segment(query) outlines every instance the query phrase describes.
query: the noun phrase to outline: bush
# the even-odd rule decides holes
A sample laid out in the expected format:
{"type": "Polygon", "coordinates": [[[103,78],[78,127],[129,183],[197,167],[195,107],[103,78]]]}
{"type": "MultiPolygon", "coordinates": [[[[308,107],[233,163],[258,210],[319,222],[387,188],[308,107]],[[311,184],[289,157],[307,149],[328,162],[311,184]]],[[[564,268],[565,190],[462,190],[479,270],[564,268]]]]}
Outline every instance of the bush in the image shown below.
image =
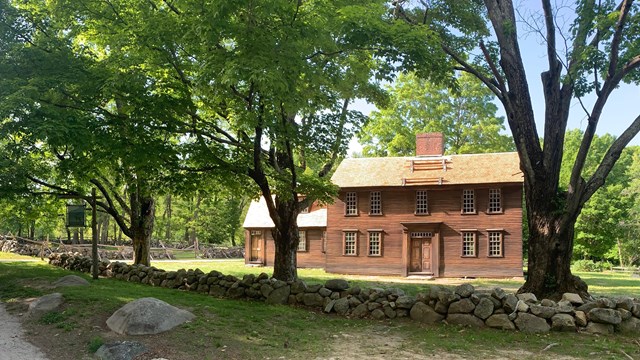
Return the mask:
{"type": "Polygon", "coordinates": [[[583,272],[601,272],[605,270],[611,270],[612,266],[609,262],[595,262],[591,260],[581,259],[583,260],[578,260],[574,261],[571,267],[572,271],[583,272]]]}

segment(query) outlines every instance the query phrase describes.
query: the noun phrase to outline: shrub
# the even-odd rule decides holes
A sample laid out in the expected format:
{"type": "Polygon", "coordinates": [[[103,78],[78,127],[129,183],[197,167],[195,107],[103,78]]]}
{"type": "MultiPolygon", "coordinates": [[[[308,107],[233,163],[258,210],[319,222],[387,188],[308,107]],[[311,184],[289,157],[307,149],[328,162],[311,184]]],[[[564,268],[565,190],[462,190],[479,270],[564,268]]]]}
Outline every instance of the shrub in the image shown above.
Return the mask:
{"type": "Polygon", "coordinates": [[[591,260],[582,259],[574,261],[571,267],[572,271],[583,272],[601,272],[605,270],[611,270],[612,265],[608,262],[595,262],[591,260]]]}
{"type": "Polygon", "coordinates": [[[104,343],[104,340],[100,337],[98,336],[91,339],[88,345],[89,352],[92,354],[96,352],[104,343]]]}

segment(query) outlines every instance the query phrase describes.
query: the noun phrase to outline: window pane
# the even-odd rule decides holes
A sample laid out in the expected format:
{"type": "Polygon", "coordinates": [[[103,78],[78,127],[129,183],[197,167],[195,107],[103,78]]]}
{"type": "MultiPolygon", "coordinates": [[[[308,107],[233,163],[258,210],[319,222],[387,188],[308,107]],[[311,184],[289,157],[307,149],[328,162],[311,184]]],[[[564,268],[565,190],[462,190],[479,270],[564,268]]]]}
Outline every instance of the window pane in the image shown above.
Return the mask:
{"type": "Polygon", "coordinates": [[[474,190],[463,190],[463,197],[462,212],[465,213],[475,213],[475,203],[474,190]]]}
{"type": "Polygon", "coordinates": [[[415,210],[416,214],[428,214],[428,204],[427,191],[416,191],[416,208],[415,210]]]}
{"type": "Polygon", "coordinates": [[[381,192],[377,191],[372,191],[370,194],[370,214],[378,215],[382,214],[381,197],[381,192]]]}
{"type": "Polygon", "coordinates": [[[476,252],[476,248],[475,233],[473,232],[463,232],[462,235],[462,256],[475,256],[476,252]]]}
{"type": "Polygon", "coordinates": [[[347,255],[356,255],[356,233],[354,232],[345,232],[344,235],[345,239],[344,240],[344,254],[347,255]]]}
{"type": "Polygon", "coordinates": [[[488,210],[491,214],[492,213],[502,212],[501,197],[501,190],[499,189],[490,189],[489,192],[489,205],[488,210]]]}
{"type": "Polygon", "coordinates": [[[306,231],[299,231],[299,242],[297,250],[300,251],[306,251],[306,231]]]}
{"type": "Polygon", "coordinates": [[[488,245],[489,249],[489,256],[502,256],[502,249],[503,241],[502,232],[490,232],[488,233],[489,243],[488,245]]]}
{"type": "Polygon", "coordinates": [[[381,233],[379,232],[370,232],[369,235],[369,256],[377,256],[381,255],[381,233]]]}
{"type": "Polygon", "coordinates": [[[348,192],[346,193],[345,204],[346,208],[345,209],[345,214],[348,215],[357,215],[357,196],[355,192],[348,192]]]}

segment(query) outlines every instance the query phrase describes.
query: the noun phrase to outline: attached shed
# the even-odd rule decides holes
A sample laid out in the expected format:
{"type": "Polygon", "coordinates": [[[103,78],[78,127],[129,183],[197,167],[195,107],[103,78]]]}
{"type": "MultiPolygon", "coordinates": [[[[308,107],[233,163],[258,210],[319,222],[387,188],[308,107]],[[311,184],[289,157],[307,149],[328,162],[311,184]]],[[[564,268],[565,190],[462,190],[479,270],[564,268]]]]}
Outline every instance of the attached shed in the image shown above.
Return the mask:
{"type": "MultiPolygon", "coordinates": [[[[245,232],[245,264],[269,266],[273,265],[275,250],[274,240],[272,234],[274,224],[269,214],[265,199],[261,197],[260,199],[251,203],[243,225],[245,232]]],[[[325,255],[325,237],[327,222],[327,209],[314,204],[308,209],[298,215],[297,221],[300,233],[300,242],[297,253],[297,259],[298,267],[324,268],[326,262],[325,255]]]]}

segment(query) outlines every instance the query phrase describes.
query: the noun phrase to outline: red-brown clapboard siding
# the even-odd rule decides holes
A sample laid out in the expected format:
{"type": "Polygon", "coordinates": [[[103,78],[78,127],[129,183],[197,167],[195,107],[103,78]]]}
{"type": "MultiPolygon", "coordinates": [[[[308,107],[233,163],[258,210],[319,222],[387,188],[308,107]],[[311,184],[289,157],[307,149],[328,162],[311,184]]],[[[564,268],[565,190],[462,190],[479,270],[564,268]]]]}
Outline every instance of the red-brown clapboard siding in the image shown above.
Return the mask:
{"type": "Polygon", "coordinates": [[[402,188],[343,189],[334,204],[328,206],[326,270],[330,272],[350,274],[401,275],[406,272],[406,260],[402,250],[406,247],[403,222],[409,231],[440,231],[439,276],[452,277],[464,276],[491,277],[522,276],[522,236],[521,232],[522,212],[522,184],[484,184],[479,185],[447,187],[437,186],[402,188]],[[487,256],[487,229],[504,229],[503,257],[495,258],[487,256]],[[464,259],[461,255],[461,229],[477,229],[477,257],[464,259]],[[380,258],[367,256],[367,230],[383,230],[383,254],[380,258]],[[343,230],[358,230],[358,256],[343,256],[343,230]],[[488,200],[488,192],[490,188],[500,188],[502,192],[503,214],[487,214],[488,200]],[[475,189],[476,214],[461,214],[462,189],[475,189]],[[347,191],[357,191],[359,216],[344,216],[344,196],[347,191]],[[428,190],[429,215],[414,215],[416,190],[428,190]],[[383,216],[369,216],[369,191],[381,191],[383,216]]]}

